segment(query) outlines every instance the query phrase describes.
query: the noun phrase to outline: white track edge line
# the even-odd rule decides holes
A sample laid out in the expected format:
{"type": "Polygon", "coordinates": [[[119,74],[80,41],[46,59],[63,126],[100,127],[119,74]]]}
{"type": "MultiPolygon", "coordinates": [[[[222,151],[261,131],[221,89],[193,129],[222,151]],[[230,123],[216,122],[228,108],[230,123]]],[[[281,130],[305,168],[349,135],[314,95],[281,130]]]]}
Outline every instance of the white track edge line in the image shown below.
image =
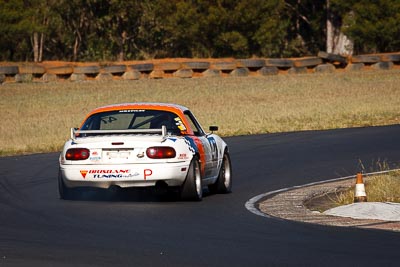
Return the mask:
{"type": "MultiPolygon", "coordinates": [[[[327,183],[354,178],[357,176],[355,175],[351,175],[349,176],[341,177],[327,180],[323,181],[314,182],[302,185],[294,186],[281,189],[260,194],[248,200],[245,204],[245,208],[252,213],[256,215],[268,218],[272,218],[273,217],[269,215],[262,212],[257,208],[258,204],[262,199],[266,198],[271,195],[275,195],[275,194],[284,192],[300,188],[327,183]]],[[[382,174],[395,171],[400,171],[400,169],[395,169],[391,170],[382,171],[367,173],[363,173],[364,176],[369,176],[373,175],[382,174]]]]}

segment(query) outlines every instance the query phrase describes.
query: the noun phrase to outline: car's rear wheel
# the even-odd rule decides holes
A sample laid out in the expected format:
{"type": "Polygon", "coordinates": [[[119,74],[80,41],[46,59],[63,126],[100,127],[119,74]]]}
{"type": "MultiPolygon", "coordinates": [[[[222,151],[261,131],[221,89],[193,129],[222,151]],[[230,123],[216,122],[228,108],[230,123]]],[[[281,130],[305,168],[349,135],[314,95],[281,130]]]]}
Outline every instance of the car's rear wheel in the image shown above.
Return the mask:
{"type": "Polygon", "coordinates": [[[58,178],[58,186],[60,199],[69,199],[71,196],[71,189],[67,187],[64,183],[62,178],[61,171],[59,171],[58,178]]]}
{"type": "Polygon", "coordinates": [[[182,199],[187,200],[201,201],[203,193],[202,184],[201,173],[200,168],[200,164],[197,158],[193,158],[190,164],[186,179],[185,180],[184,184],[182,185],[180,194],[182,199]]]}
{"type": "Polygon", "coordinates": [[[209,186],[209,190],[213,193],[230,193],[232,188],[232,173],[231,162],[230,157],[228,152],[225,152],[217,181],[213,184],[209,186]]]}

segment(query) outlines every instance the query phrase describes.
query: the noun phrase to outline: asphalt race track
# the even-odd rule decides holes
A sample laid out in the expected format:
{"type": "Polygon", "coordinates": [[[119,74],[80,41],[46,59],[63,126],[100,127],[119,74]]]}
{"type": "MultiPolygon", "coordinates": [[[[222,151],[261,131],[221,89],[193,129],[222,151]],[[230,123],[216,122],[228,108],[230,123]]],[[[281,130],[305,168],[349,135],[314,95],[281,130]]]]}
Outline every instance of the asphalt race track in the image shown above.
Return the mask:
{"type": "Polygon", "coordinates": [[[259,194],[277,189],[354,174],[358,171],[360,159],[368,172],[380,161],[385,161],[394,166],[400,166],[400,126],[289,133],[225,138],[230,147],[234,178],[233,193],[225,195],[206,195],[202,202],[181,202],[153,192],[133,191],[124,191],[117,195],[112,192],[91,192],[77,200],[62,201],[58,197],[57,186],[58,154],[41,154],[26,156],[0,158],[0,266],[399,266],[400,256],[400,234],[386,231],[328,227],[266,218],[255,215],[244,208],[246,201],[259,194]]]}

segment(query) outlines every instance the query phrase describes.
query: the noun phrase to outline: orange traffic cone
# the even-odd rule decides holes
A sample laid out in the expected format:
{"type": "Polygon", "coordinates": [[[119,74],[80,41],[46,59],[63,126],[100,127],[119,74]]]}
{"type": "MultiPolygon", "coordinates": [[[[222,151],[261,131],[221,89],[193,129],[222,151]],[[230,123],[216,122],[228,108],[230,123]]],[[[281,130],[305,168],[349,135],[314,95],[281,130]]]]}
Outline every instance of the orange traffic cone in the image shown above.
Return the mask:
{"type": "Polygon", "coordinates": [[[356,180],[355,191],[354,202],[367,202],[367,198],[363,181],[362,173],[357,173],[356,180]]]}

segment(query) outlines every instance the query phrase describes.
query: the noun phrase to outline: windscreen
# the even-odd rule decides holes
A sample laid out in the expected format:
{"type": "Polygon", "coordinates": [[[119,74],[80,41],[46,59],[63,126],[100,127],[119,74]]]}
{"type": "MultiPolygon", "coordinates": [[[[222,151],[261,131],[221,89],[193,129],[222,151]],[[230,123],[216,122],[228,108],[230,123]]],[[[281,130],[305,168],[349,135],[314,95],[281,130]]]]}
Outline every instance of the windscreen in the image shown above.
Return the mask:
{"type": "Polygon", "coordinates": [[[166,126],[167,130],[170,134],[179,134],[186,129],[181,120],[176,114],[167,111],[151,110],[119,110],[115,111],[111,111],[93,114],[86,120],[80,130],[115,130],[138,129],[160,129],[164,125],[166,126]]]}

